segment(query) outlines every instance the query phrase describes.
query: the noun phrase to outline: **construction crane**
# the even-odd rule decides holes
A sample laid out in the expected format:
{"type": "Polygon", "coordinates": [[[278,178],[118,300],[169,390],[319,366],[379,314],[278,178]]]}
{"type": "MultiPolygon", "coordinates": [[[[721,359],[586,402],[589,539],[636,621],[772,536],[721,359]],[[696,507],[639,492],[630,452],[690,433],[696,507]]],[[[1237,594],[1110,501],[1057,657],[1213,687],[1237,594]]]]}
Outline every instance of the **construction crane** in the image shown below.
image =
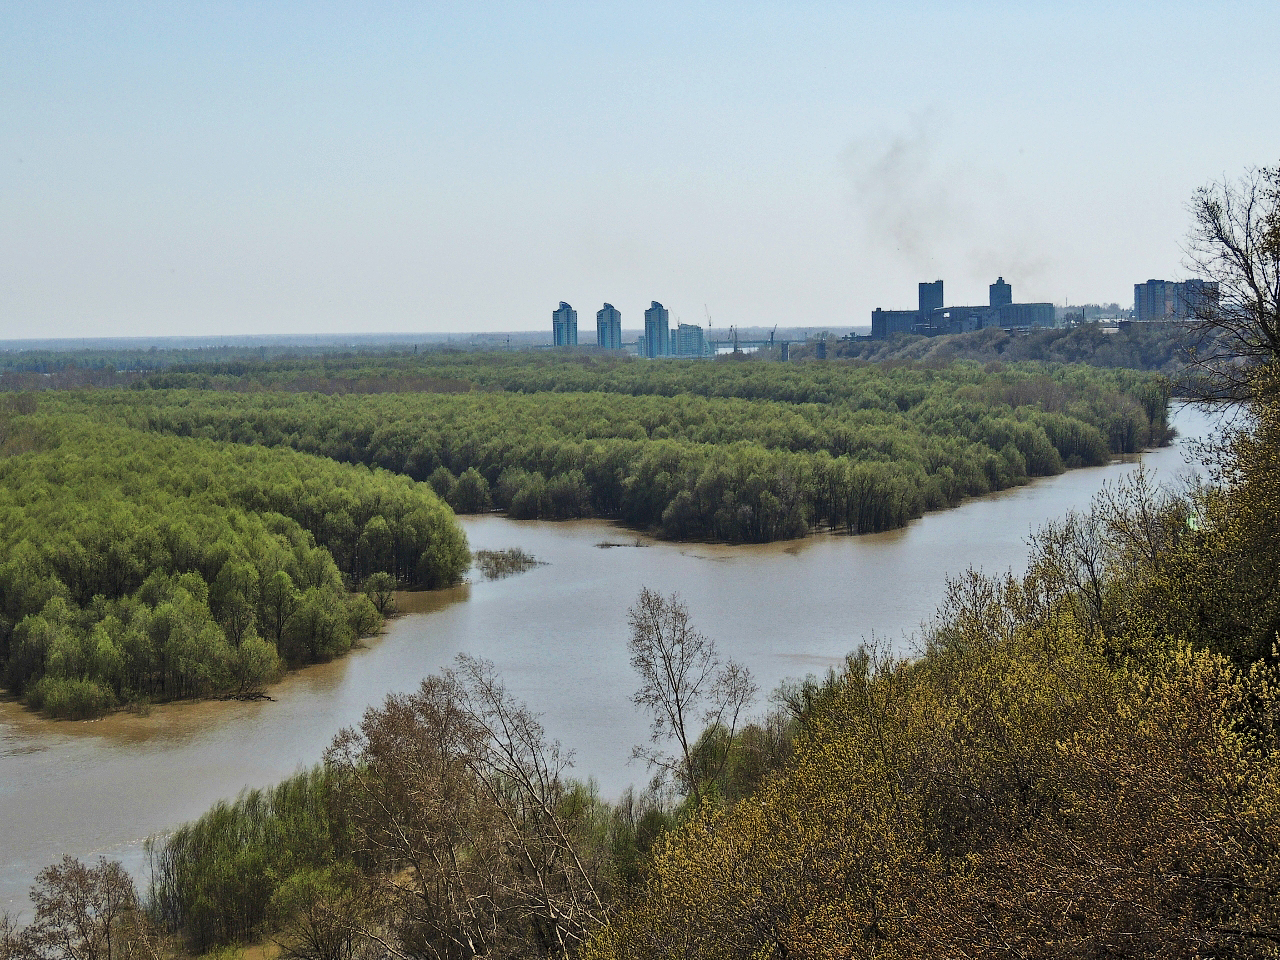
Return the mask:
{"type": "Polygon", "coordinates": [[[708,330],[710,330],[712,326],[712,319],[710,314],[709,309],[706,303],[704,303],[704,311],[706,315],[708,330]]]}
{"type": "Polygon", "coordinates": [[[777,328],[777,323],[775,325],[769,336],[769,349],[772,350],[774,345],[775,336],[777,328]]]}

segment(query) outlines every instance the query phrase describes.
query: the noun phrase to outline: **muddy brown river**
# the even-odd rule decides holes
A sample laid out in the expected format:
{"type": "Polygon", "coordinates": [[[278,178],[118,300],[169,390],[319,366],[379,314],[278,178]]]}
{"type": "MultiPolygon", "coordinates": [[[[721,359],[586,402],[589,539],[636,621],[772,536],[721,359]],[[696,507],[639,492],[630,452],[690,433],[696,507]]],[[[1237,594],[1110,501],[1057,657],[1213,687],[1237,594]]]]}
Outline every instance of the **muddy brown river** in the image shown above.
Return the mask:
{"type": "MultiPolygon", "coordinates": [[[[1025,566],[1029,533],[1069,510],[1085,508],[1100,487],[1135,468],[1130,462],[1079,470],[924,517],[901,531],[861,537],[831,535],[763,546],[664,544],[603,522],[516,522],[492,515],[463,521],[473,549],[521,547],[545,564],[504,580],[474,583],[427,596],[421,611],[393,620],[385,634],[340,661],[297,672],[271,690],[271,701],[186,703],[157,708],[147,717],[121,715],[94,722],[49,722],[10,702],[0,702],[0,910],[22,911],[34,874],[63,855],[121,858],[138,877],[145,875],[144,841],[250,786],[264,786],[317,761],[333,735],[391,692],[408,690],[462,652],[493,660],[514,694],[541,713],[549,734],[575,750],[575,775],[594,778],[609,798],[647,779],[644,770],[627,762],[632,747],[646,736],[646,724],[629,700],[635,685],[626,650],[626,611],[642,587],[682,594],[699,629],[715,639],[724,653],[748,665],[765,694],[783,680],[824,671],[861,643],[874,639],[909,654],[913,634],[942,598],[946,579],[972,566],[994,574],[1025,566]]],[[[1190,471],[1182,442],[1142,457],[1161,483],[1174,484],[1190,471]]],[[[1214,419],[1190,407],[1175,412],[1175,424],[1187,439],[1212,430],[1214,419]]]]}

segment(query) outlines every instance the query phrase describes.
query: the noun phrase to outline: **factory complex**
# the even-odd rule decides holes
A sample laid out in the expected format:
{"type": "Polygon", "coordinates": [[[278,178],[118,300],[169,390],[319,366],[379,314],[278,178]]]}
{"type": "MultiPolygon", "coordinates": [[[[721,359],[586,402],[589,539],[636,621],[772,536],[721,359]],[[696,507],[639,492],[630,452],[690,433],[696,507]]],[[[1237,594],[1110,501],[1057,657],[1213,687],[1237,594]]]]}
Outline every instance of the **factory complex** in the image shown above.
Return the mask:
{"type": "Polygon", "coordinates": [[[1030,329],[1034,327],[1052,327],[1056,321],[1053,303],[1013,303],[1012,287],[1001,278],[989,285],[989,304],[979,306],[945,306],[943,280],[919,283],[918,308],[914,310],[885,310],[877,308],[872,314],[872,338],[881,339],[900,333],[931,335],[970,332],[991,327],[1030,329]]]}

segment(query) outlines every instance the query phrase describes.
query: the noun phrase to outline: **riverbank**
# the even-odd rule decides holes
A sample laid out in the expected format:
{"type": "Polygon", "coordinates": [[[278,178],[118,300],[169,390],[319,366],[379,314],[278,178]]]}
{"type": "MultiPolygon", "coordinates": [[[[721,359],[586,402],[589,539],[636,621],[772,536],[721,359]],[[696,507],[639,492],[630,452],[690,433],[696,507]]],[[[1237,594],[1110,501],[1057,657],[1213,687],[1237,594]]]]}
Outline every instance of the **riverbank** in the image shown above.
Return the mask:
{"type": "MultiPolygon", "coordinates": [[[[495,661],[511,692],[540,714],[549,734],[577,751],[572,776],[596,779],[607,798],[648,777],[642,768],[628,764],[631,745],[646,741],[647,725],[629,703],[635,681],[627,655],[625,612],[642,586],[683,595],[698,628],[717,640],[725,654],[749,666],[765,694],[782,680],[824,671],[864,640],[874,639],[910,653],[912,632],[937,609],[947,579],[972,565],[989,573],[1023,569],[1029,533],[1072,509],[1084,509],[1101,486],[1123,478],[1135,465],[1118,463],[1067,473],[931,514],[902,529],[861,537],[822,536],[755,546],[649,541],[648,549],[601,549],[603,542],[634,542],[635,535],[601,521],[515,521],[491,515],[461,521],[474,550],[520,547],[548,564],[502,581],[481,581],[409,599],[381,637],[339,660],[291,673],[272,689],[273,702],[179,704],[138,721],[49,724],[0,703],[0,800],[6,812],[6,829],[0,836],[0,909],[21,907],[34,874],[66,853],[88,859],[101,855],[123,860],[138,877],[145,873],[144,837],[193,818],[246,786],[268,786],[317,761],[334,735],[392,692],[408,691],[463,652],[495,661]],[[420,600],[430,610],[407,609],[420,600]]],[[[1167,483],[1187,468],[1180,451],[1193,439],[1212,431],[1214,421],[1189,407],[1174,412],[1182,437],[1174,446],[1150,452],[1141,461],[1167,483]]]]}
{"type": "MultiPolygon", "coordinates": [[[[204,720],[222,704],[228,711],[246,703],[275,702],[274,692],[296,674],[322,670],[375,645],[391,630],[394,622],[405,616],[431,613],[467,599],[471,584],[465,581],[456,585],[436,590],[398,590],[394,592],[395,609],[384,615],[384,622],[378,632],[361,638],[345,653],[329,661],[301,665],[289,669],[261,693],[251,696],[188,698],[149,702],[139,709],[127,704],[95,718],[73,719],[45,716],[9,693],[0,690],[0,728],[7,726],[20,731],[37,731],[49,724],[56,728],[87,728],[96,735],[119,736],[128,740],[143,739],[147,724],[153,724],[167,714],[198,706],[204,720]]],[[[170,726],[183,727],[188,721],[180,719],[170,726]]]]}

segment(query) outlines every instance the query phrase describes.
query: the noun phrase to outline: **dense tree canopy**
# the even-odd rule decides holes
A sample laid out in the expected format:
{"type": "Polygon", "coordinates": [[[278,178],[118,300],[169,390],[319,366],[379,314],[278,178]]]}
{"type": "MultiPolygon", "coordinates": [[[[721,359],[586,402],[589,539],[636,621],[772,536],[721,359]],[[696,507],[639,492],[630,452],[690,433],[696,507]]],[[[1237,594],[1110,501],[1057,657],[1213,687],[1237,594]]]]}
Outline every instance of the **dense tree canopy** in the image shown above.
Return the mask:
{"type": "Polygon", "coordinates": [[[1182,378],[1192,355],[1218,349],[1217,338],[1212,331],[1197,330],[1178,322],[1135,322],[1125,320],[1085,323],[1072,327],[1042,328],[1024,332],[1002,328],[989,328],[975,332],[928,337],[904,333],[880,340],[861,338],[837,342],[835,353],[864,361],[941,367],[959,360],[1013,364],[1032,362],[1075,364],[1158,372],[1170,377],[1176,393],[1185,389],[1182,378]]]}
{"type": "Polygon", "coordinates": [[[366,597],[350,597],[348,589],[381,570],[403,582],[435,587],[458,580],[470,562],[465,539],[450,511],[427,487],[396,476],[301,454],[159,435],[64,412],[7,413],[7,435],[27,438],[0,461],[0,667],[8,689],[55,715],[84,716],[137,699],[254,693],[277,674],[281,666],[331,658],[347,650],[357,637],[376,630],[381,618],[366,597]]]}
{"type": "Polygon", "coordinates": [[[974,619],[916,666],[882,661],[846,675],[839,691],[812,719],[791,766],[733,809],[705,808],[664,843],[636,900],[587,955],[598,957],[831,957],[1270,956],[1280,905],[1280,855],[1274,830],[1280,797],[1275,774],[1274,728],[1241,730],[1239,717],[1277,708],[1271,678],[1239,674],[1206,653],[1181,656],[1145,675],[1115,674],[1098,656],[1052,627],[993,634],[991,627],[1017,600],[996,594],[964,615],[974,619]]]}
{"type": "MultiPolygon", "coordinates": [[[[457,580],[469,562],[464,539],[437,493],[461,512],[500,507],[518,518],[612,517],[675,538],[762,542],[800,536],[819,526],[857,533],[900,527],[924,511],[1166,440],[1167,384],[1151,377],[1081,368],[898,370],[847,364],[641,363],[613,357],[441,353],[428,357],[317,357],[211,364],[152,377],[144,388],[9,394],[0,408],[0,667],[6,685],[36,707],[61,716],[89,715],[137,699],[255,693],[286,664],[325,659],[344,651],[379,618],[366,602],[344,594],[373,583],[375,574],[396,583],[434,588],[457,580]],[[318,395],[296,391],[313,375],[364,389],[318,395]],[[219,389],[171,389],[169,381],[219,389]]],[[[370,599],[385,596],[386,579],[366,591],[370,599]]]]}
{"type": "MultiPolygon", "coordinates": [[[[901,526],[921,513],[1077,466],[1092,465],[1166,441],[1167,383],[1151,376],[1076,368],[989,371],[962,364],[944,371],[710,362],[643,363],[596,357],[573,359],[481,355],[423,361],[417,369],[434,383],[455,385],[442,392],[314,394],[278,391],[290,382],[269,380],[270,391],[160,389],[59,396],[57,403],[145,429],[252,445],[286,446],[342,461],[393,470],[430,484],[460,512],[500,507],[519,519],[610,516],[672,538],[759,542],[802,535],[816,527],[867,533],[901,526]]],[[[396,362],[344,371],[356,384],[400,381],[396,362]]],[[[220,379],[207,372],[180,376],[180,382],[245,387],[256,379],[220,379]]]]}

